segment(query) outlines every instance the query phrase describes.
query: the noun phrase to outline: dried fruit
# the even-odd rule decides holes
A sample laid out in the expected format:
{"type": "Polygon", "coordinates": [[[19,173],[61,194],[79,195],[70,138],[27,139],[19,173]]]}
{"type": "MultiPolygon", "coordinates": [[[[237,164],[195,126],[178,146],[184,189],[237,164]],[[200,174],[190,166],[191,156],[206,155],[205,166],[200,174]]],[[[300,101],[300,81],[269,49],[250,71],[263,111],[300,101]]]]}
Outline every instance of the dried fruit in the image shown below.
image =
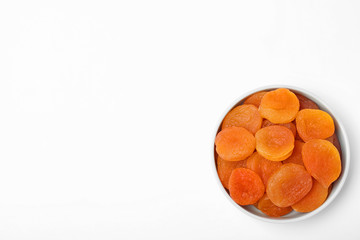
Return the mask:
{"type": "Polygon", "coordinates": [[[287,214],[291,212],[293,208],[289,207],[279,207],[274,204],[267,195],[266,192],[263,197],[259,200],[256,206],[258,209],[267,215],[273,217],[279,217],[287,214]]]}
{"type": "Polygon", "coordinates": [[[249,104],[245,104],[236,107],[229,112],[225,117],[222,124],[222,129],[229,127],[235,126],[238,127],[243,127],[245,128],[253,134],[255,134],[261,127],[262,122],[262,118],[259,113],[257,108],[253,105],[249,104]]]}
{"type": "Polygon", "coordinates": [[[298,164],[304,166],[302,158],[302,148],[304,144],[304,142],[297,140],[295,140],[294,149],[291,156],[290,157],[283,161],[283,163],[293,163],[298,164]]]}
{"type": "Polygon", "coordinates": [[[334,122],[332,118],[329,114],[324,111],[315,109],[305,109],[298,112],[296,119],[296,123],[297,131],[302,140],[307,141],[314,139],[325,139],[333,135],[335,130],[334,122]]]}
{"type": "Polygon", "coordinates": [[[256,141],[256,149],[258,153],[267,159],[273,161],[282,161],[290,156],[294,147],[294,136],[292,132],[287,128],[282,126],[276,125],[271,126],[260,129],[255,135],[256,141]]]}
{"type": "Polygon", "coordinates": [[[267,92],[268,91],[260,91],[262,92],[257,92],[248,97],[244,102],[244,104],[252,104],[258,108],[260,105],[261,101],[263,97],[267,92]]]}
{"type": "Polygon", "coordinates": [[[296,164],[290,163],[286,163],[288,164],[283,164],[280,168],[275,171],[269,179],[266,191],[270,199],[276,206],[281,207],[286,207],[290,206],[294,204],[300,200],[311,190],[312,184],[312,179],[310,174],[306,170],[303,166],[296,164]]]}
{"type": "Polygon", "coordinates": [[[266,119],[265,118],[262,124],[262,128],[269,126],[278,125],[283,126],[287,128],[292,131],[292,132],[294,136],[298,135],[296,133],[296,127],[294,123],[290,122],[291,123],[275,124],[266,119]]]}
{"type": "Polygon", "coordinates": [[[261,116],[269,120],[273,123],[288,123],[294,120],[299,110],[299,105],[300,107],[299,101],[295,94],[287,89],[283,88],[278,89],[274,90],[267,93],[263,96],[259,109],[261,116]]]}
{"type": "Polygon", "coordinates": [[[229,187],[230,195],[233,200],[240,205],[248,205],[256,203],[259,199],[263,196],[265,189],[264,185],[259,176],[253,171],[249,169],[243,168],[237,168],[233,170],[229,180],[229,187]]]}
{"type": "Polygon", "coordinates": [[[259,154],[259,153],[255,152],[248,158],[247,159],[246,164],[247,168],[252,170],[258,174],[262,180],[265,186],[267,186],[267,182],[269,178],[275,170],[279,168],[282,164],[281,162],[277,162],[268,160],[263,157],[259,154]]]}
{"type": "Polygon", "coordinates": [[[341,162],[339,153],[335,146],[330,142],[326,140],[319,139],[315,139],[309,141],[305,143],[302,150],[302,154],[304,165],[309,173],[321,184],[325,187],[328,188],[332,182],[334,182],[339,176],[341,172],[341,162]]]}
{"type": "Polygon", "coordinates": [[[294,210],[300,212],[310,212],[322,205],[330,193],[334,182],[341,175],[341,148],[339,140],[336,134],[334,121],[330,115],[324,111],[320,110],[317,104],[303,95],[296,93],[284,88],[280,88],[270,91],[263,91],[255,93],[228,112],[215,139],[216,163],[218,176],[225,190],[238,205],[253,205],[265,214],[271,217],[279,217],[287,214],[294,210]]]}
{"type": "Polygon", "coordinates": [[[313,185],[311,189],[307,195],[298,202],[294,204],[291,206],[295,211],[300,212],[310,212],[316,209],[322,205],[325,201],[328,195],[328,188],[324,187],[317,181],[313,179],[313,185]]]}
{"type": "Polygon", "coordinates": [[[224,160],[220,157],[218,157],[217,160],[217,170],[219,178],[223,186],[227,189],[229,188],[228,183],[229,183],[229,179],[232,172],[235,168],[239,168],[242,167],[246,168],[246,160],[236,161],[228,161],[224,160]]]}
{"type": "Polygon", "coordinates": [[[319,108],[316,103],[304,96],[300,94],[296,94],[296,95],[299,100],[300,106],[300,110],[305,109],[319,109],[319,108]]]}
{"type": "Polygon", "coordinates": [[[326,139],[327,140],[331,142],[338,150],[341,157],[341,146],[336,133],[333,134],[333,135],[326,139]]]}
{"type": "Polygon", "coordinates": [[[253,135],[249,131],[242,127],[230,127],[222,130],[218,133],[215,139],[216,151],[221,158],[228,161],[239,161],[245,159],[252,154],[255,148],[255,139],[253,135]]]}

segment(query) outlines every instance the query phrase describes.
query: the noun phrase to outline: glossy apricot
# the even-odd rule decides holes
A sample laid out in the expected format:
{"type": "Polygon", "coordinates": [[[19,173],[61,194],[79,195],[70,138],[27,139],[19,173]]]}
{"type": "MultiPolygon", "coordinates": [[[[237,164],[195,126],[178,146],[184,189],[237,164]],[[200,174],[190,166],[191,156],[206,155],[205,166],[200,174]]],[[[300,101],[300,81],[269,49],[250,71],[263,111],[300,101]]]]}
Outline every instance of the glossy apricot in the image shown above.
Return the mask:
{"type": "Polygon", "coordinates": [[[312,139],[325,139],[333,135],[335,130],[335,126],[332,117],[326,112],[321,110],[315,109],[303,109],[297,114],[296,121],[296,125],[297,131],[302,140],[306,142],[312,139]]]}
{"type": "Polygon", "coordinates": [[[265,189],[264,185],[259,176],[253,171],[249,169],[243,168],[237,168],[233,170],[229,180],[229,189],[230,195],[233,200],[240,205],[248,205],[256,203],[259,199],[263,196],[265,189]]]}
{"type": "Polygon", "coordinates": [[[215,141],[216,151],[221,158],[228,161],[237,161],[244,160],[254,152],[255,146],[255,137],[249,131],[242,127],[230,127],[222,130],[216,135],[215,141]]]}
{"type": "Polygon", "coordinates": [[[262,117],[267,119],[273,123],[288,123],[294,120],[299,110],[300,104],[298,99],[294,93],[287,89],[283,88],[280,88],[269,92],[264,95],[261,101],[259,108],[260,113],[262,117]]]}
{"type": "Polygon", "coordinates": [[[224,160],[220,157],[218,157],[217,160],[217,172],[220,180],[223,186],[227,189],[229,188],[228,183],[229,185],[229,179],[232,172],[235,168],[239,168],[242,167],[246,168],[246,160],[236,161],[228,161],[224,160]]]}
{"type": "Polygon", "coordinates": [[[306,170],[303,166],[296,164],[288,163],[284,164],[272,174],[268,181],[266,191],[270,199],[276,206],[281,207],[288,207],[294,204],[303,198],[311,190],[312,186],[312,179],[310,174],[306,170]]]}
{"type": "Polygon", "coordinates": [[[317,181],[313,179],[313,185],[311,189],[307,195],[299,201],[291,206],[295,211],[300,212],[310,212],[316,209],[322,205],[325,201],[328,195],[328,188],[324,187],[317,181]]]}
{"type": "Polygon", "coordinates": [[[265,158],[272,161],[280,161],[284,160],[290,156],[293,150],[294,146],[294,136],[292,132],[287,128],[282,126],[276,125],[272,125],[274,126],[269,126],[261,129],[255,134],[256,144],[256,148],[257,152],[265,158]]]}
{"type": "Polygon", "coordinates": [[[341,170],[341,161],[339,153],[336,147],[330,142],[326,140],[318,139],[314,139],[307,142],[303,145],[302,152],[302,156],[304,165],[309,173],[321,184],[326,188],[340,176],[341,170]]]}
{"type": "Polygon", "coordinates": [[[267,195],[266,192],[263,197],[259,200],[256,206],[260,211],[271,217],[278,217],[283,216],[291,212],[293,208],[289,207],[279,207],[274,204],[267,195]]]}
{"type": "Polygon", "coordinates": [[[238,127],[243,127],[245,128],[253,134],[254,134],[261,128],[262,122],[262,118],[258,110],[254,105],[250,104],[245,104],[236,107],[229,112],[225,117],[222,124],[222,129],[229,127],[235,126],[238,127]]]}
{"type": "Polygon", "coordinates": [[[246,163],[247,168],[252,170],[258,174],[262,180],[265,186],[267,186],[267,182],[269,178],[275,170],[279,168],[282,164],[281,162],[271,161],[266,159],[256,152],[254,152],[251,156],[247,158],[246,163]]]}
{"type": "Polygon", "coordinates": [[[268,91],[259,91],[261,92],[257,92],[248,97],[244,102],[244,104],[251,104],[257,107],[257,109],[260,105],[261,101],[263,97],[267,92],[268,91]]]}

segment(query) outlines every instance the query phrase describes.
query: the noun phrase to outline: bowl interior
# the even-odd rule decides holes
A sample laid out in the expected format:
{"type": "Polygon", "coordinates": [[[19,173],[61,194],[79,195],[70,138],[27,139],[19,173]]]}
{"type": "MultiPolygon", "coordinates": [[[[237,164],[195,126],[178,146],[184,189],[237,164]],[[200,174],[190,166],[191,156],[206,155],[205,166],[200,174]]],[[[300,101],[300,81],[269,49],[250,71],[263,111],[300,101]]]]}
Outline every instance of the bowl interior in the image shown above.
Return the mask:
{"type": "Polygon", "coordinates": [[[239,205],[232,200],[227,191],[222,185],[216,171],[216,153],[214,147],[214,160],[213,164],[215,167],[215,173],[221,188],[224,193],[229,200],[240,210],[251,216],[256,218],[262,220],[270,222],[292,222],[302,220],[310,217],[318,213],[327,207],[334,199],[338,194],[342,187],[346,179],[348,172],[350,160],[350,155],[348,139],[344,128],[337,115],[322,101],[311,93],[305,90],[296,87],[288,86],[270,86],[261,88],[252,91],[239,98],[224,114],[220,120],[216,133],[217,134],[221,129],[221,125],[222,121],[227,113],[236,106],[241,105],[248,96],[256,92],[266,90],[273,90],[279,88],[287,88],[293,92],[298,93],[308,98],[313,101],[318,105],[320,109],[325,111],[331,115],[334,121],[335,125],[335,133],[337,134],[341,147],[342,172],[339,177],[332,185],[332,189],[327,199],[320,207],[313,211],[308,213],[301,213],[294,211],[284,216],[276,218],[270,217],[266,215],[252,205],[242,206],[239,205]]]}

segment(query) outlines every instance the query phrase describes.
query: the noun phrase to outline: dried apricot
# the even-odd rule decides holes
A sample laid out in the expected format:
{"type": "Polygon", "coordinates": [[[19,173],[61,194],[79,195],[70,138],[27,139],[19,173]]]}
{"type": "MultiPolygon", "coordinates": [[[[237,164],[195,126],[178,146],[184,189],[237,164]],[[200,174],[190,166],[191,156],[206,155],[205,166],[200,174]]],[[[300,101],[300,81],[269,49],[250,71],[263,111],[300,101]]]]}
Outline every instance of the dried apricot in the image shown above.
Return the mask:
{"type": "Polygon", "coordinates": [[[300,106],[300,110],[305,109],[319,109],[318,105],[314,102],[306,97],[300,94],[296,94],[296,95],[299,100],[300,106]]]}
{"type": "Polygon", "coordinates": [[[325,201],[328,195],[328,188],[323,187],[319,182],[313,179],[313,184],[311,189],[307,195],[299,201],[291,206],[295,211],[300,212],[310,212],[316,209],[322,205],[325,201]]]}
{"type": "Polygon", "coordinates": [[[269,120],[273,123],[288,123],[294,120],[299,110],[299,105],[300,107],[299,101],[295,94],[287,89],[283,88],[278,89],[274,90],[267,93],[263,96],[259,109],[261,116],[269,120]]]}
{"type": "Polygon", "coordinates": [[[306,142],[312,139],[325,139],[333,135],[335,130],[334,122],[332,118],[329,114],[324,111],[316,109],[304,109],[299,111],[296,119],[296,123],[297,131],[302,140],[306,142]]]}
{"type": "Polygon", "coordinates": [[[283,163],[293,163],[298,164],[304,166],[302,158],[302,148],[304,144],[304,142],[297,140],[295,140],[294,149],[291,156],[290,157],[283,161],[283,163]]]}
{"type": "Polygon", "coordinates": [[[270,199],[276,206],[281,207],[286,207],[290,206],[294,204],[300,200],[311,190],[312,184],[312,179],[310,174],[306,170],[303,166],[296,164],[288,163],[284,164],[273,173],[269,179],[266,191],[270,199]]]}
{"type": "Polygon", "coordinates": [[[277,162],[268,160],[263,157],[259,154],[259,153],[255,152],[248,158],[247,159],[246,164],[247,168],[252,170],[258,174],[262,180],[265,186],[267,186],[267,183],[268,179],[275,170],[279,168],[282,164],[281,162],[277,162]]]}
{"type": "Polygon", "coordinates": [[[315,139],[309,141],[305,143],[302,149],[302,154],[304,165],[309,173],[324,187],[328,188],[330,184],[336,180],[339,176],[341,172],[341,161],[339,153],[335,146],[330,142],[326,140],[319,139],[315,139]]]}
{"type": "Polygon", "coordinates": [[[257,92],[248,97],[244,102],[244,104],[251,104],[257,107],[257,109],[260,105],[261,101],[263,97],[267,92],[268,91],[260,91],[262,92],[257,92]]]}
{"type": "Polygon", "coordinates": [[[266,192],[261,199],[258,202],[256,206],[258,209],[267,215],[273,217],[279,217],[287,214],[291,212],[293,208],[289,207],[279,207],[274,204],[267,195],[266,192]]]}
{"type": "Polygon", "coordinates": [[[249,131],[242,127],[230,127],[222,130],[218,133],[215,139],[216,151],[221,158],[228,161],[237,161],[244,160],[254,152],[255,146],[255,138],[249,131]]]}
{"type": "Polygon", "coordinates": [[[289,157],[293,151],[294,145],[294,136],[292,132],[287,128],[282,126],[276,125],[271,126],[260,129],[255,135],[256,143],[256,148],[257,152],[265,158],[272,161],[281,161],[289,157]]]}
{"type": "Polygon", "coordinates": [[[256,203],[259,199],[263,196],[265,189],[264,185],[259,176],[253,171],[249,169],[243,168],[237,168],[233,170],[229,180],[229,189],[230,195],[233,200],[240,205],[248,205],[256,203]]]}
{"type": "Polygon", "coordinates": [[[222,129],[229,127],[235,126],[238,127],[243,127],[245,128],[253,134],[255,134],[261,127],[262,122],[262,118],[259,113],[257,108],[253,105],[249,104],[245,104],[236,107],[229,112],[225,117],[222,124],[222,129]]]}
{"type": "Polygon", "coordinates": [[[327,140],[331,142],[338,150],[340,155],[341,155],[341,146],[336,133],[333,134],[333,135],[326,139],[327,140]]]}
{"type": "Polygon", "coordinates": [[[242,167],[246,168],[246,160],[236,161],[228,161],[224,160],[220,157],[218,157],[217,160],[217,170],[219,178],[223,186],[227,189],[229,188],[228,186],[229,180],[231,173],[235,168],[239,168],[242,167]]]}
{"type": "Polygon", "coordinates": [[[265,118],[262,124],[262,128],[269,126],[278,125],[283,126],[287,128],[293,132],[294,136],[298,135],[296,133],[296,127],[294,123],[290,122],[291,123],[275,124],[266,119],[265,118]]]}

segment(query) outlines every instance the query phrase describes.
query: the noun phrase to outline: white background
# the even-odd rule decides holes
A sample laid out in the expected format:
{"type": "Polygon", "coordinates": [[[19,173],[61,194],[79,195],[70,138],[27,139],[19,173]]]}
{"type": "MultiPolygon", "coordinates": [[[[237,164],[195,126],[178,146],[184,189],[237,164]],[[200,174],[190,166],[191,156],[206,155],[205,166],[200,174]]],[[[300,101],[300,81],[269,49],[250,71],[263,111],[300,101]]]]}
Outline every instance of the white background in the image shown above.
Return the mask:
{"type": "Polygon", "coordinates": [[[194,0],[116,1],[4,1],[0,5],[0,239],[192,239],[340,239],[359,239],[360,188],[359,141],[360,20],[360,1],[198,1],[194,0]],[[338,113],[348,132],[352,149],[351,169],[345,186],[335,201],[323,212],[303,222],[284,224],[273,224],[257,221],[238,211],[222,194],[210,167],[212,137],[220,116],[238,96],[247,91],[267,84],[291,84],[314,92],[338,113]]]}

